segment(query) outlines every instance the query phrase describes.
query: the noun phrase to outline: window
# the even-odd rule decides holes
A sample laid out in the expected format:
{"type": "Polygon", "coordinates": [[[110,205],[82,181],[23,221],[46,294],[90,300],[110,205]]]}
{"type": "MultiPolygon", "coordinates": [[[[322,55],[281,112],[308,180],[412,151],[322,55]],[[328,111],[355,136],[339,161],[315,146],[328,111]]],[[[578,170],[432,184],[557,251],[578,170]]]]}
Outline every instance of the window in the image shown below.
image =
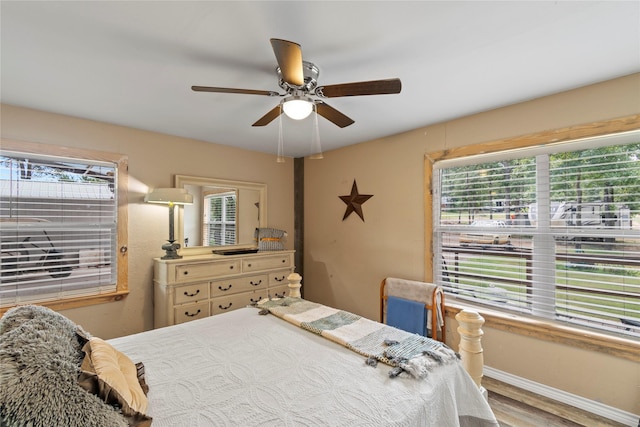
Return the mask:
{"type": "Polygon", "coordinates": [[[74,156],[62,155],[64,149],[43,145],[3,141],[0,156],[0,311],[17,304],[38,303],[66,308],[121,298],[127,292],[126,269],[126,232],[126,227],[126,208],[121,210],[119,200],[126,197],[126,186],[119,181],[126,178],[126,161],[122,156],[71,150],[74,156]]]}
{"type": "Polygon", "coordinates": [[[433,166],[433,216],[434,274],[436,282],[457,298],[517,312],[636,337],[640,336],[640,132],[635,131],[565,143],[503,151],[438,161],[433,166]]]}
{"type": "Polygon", "coordinates": [[[226,192],[218,194],[205,195],[204,200],[204,212],[203,214],[204,222],[203,226],[204,246],[232,245],[237,243],[236,234],[236,192],[226,192]]]}

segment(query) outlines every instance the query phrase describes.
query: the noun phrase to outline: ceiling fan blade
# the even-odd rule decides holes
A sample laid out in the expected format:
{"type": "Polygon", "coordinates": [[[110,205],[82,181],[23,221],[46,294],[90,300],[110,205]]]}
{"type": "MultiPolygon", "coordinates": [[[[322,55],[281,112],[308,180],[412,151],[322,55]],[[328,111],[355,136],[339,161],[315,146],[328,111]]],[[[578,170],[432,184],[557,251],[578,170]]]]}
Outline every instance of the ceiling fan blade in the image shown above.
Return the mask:
{"type": "Polygon", "coordinates": [[[304,79],[301,47],[299,44],[285,40],[272,38],[270,41],[284,80],[287,83],[294,86],[304,86],[304,79]]]}
{"type": "Polygon", "coordinates": [[[281,105],[279,103],[278,105],[268,112],[251,126],[264,126],[268,124],[276,118],[282,113],[281,105]]]}
{"type": "Polygon", "coordinates": [[[225,93],[246,94],[257,95],[276,96],[280,96],[280,94],[276,92],[272,91],[258,90],[246,89],[224,88],[219,87],[197,86],[192,86],[191,89],[197,92],[206,92],[225,93]]]}
{"type": "Polygon", "coordinates": [[[317,96],[328,98],[351,96],[373,95],[388,94],[396,94],[401,92],[401,82],[399,78],[390,79],[358,82],[339,84],[324,86],[320,86],[314,91],[317,96]]]}
{"type": "Polygon", "coordinates": [[[316,101],[315,105],[317,114],[321,115],[321,116],[330,121],[341,128],[347,127],[355,122],[350,118],[334,108],[325,103],[321,101],[316,101]]]}

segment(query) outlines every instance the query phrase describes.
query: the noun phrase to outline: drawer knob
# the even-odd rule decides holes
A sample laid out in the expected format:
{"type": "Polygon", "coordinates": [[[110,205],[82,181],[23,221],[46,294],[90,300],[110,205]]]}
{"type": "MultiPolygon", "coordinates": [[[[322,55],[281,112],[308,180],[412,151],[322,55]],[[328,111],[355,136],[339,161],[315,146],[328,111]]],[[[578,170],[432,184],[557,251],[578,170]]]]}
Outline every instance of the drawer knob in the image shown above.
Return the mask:
{"type": "Polygon", "coordinates": [[[188,275],[188,271],[184,271],[183,274],[184,275],[188,275]]]}
{"type": "Polygon", "coordinates": [[[250,263],[248,263],[247,266],[250,267],[253,265],[250,263]]]}
{"type": "Polygon", "coordinates": [[[229,303],[228,305],[224,307],[221,305],[218,306],[220,309],[225,310],[229,309],[232,305],[232,303],[229,303]]]}
{"type": "Polygon", "coordinates": [[[222,286],[218,286],[218,289],[222,291],[227,291],[231,289],[232,288],[232,284],[229,284],[228,287],[224,288],[222,286]]]}
{"type": "Polygon", "coordinates": [[[202,310],[198,309],[197,312],[192,314],[187,311],[186,310],[184,314],[189,317],[194,317],[198,315],[201,311],[202,310]]]}
{"type": "Polygon", "coordinates": [[[286,263],[286,259],[282,259],[282,263],[286,263]]]}
{"type": "Polygon", "coordinates": [[[258,286],[259,285],[263,282],[262,281],[261,279],[257,282],[250,281],[250,285],[254,286],[258,286]]]}
{"type": "Polygon", "coordinates": [[[188,293],[186,290],[184,293],[184,295],[189,297],[193,297],[199,294],[200,290],[199,289],[195,291],[197,292],[192,293],[188,293]]]}

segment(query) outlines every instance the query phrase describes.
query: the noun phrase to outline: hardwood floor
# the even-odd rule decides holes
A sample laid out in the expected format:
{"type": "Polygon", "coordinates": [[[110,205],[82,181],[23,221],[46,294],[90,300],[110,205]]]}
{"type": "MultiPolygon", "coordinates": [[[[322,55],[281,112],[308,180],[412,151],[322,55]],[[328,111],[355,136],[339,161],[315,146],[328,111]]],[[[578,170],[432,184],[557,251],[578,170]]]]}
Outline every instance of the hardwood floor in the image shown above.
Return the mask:
{"type": "Polygon", "coordinates": [[[490,405],[499,422],[501,427],[621,427],[625,427],[624,425],[559,402],[552,400],[540,395],[520,389],[490,378],[483,377],[483,386],[489,391],[488,396],[490,405]]]}
{"type": "Polygon", "coordinates": [[[489,392],[489,403],[497,418],[501,427],[528,427],[551,426],[582,427],[582,425],[536,408],[513,399],[491,392],[489,392]]]}

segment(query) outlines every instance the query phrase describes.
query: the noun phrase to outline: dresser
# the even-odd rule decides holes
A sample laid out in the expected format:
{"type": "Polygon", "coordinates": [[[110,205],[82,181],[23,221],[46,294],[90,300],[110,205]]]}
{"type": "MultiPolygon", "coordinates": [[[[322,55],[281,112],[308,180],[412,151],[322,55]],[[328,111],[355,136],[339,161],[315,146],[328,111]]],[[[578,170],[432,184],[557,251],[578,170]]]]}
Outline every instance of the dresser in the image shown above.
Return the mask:
{"type": "Polygon", "coordinates": [[[288,277],[294,270],[294,250],[288,251],[274,251],[237,255],[204,255],[165,260],[158,258],[154,259],[154,328],[177,324],[233,310],[253,304],[266,297],[283,297],[289,294],[288,277]]]}

